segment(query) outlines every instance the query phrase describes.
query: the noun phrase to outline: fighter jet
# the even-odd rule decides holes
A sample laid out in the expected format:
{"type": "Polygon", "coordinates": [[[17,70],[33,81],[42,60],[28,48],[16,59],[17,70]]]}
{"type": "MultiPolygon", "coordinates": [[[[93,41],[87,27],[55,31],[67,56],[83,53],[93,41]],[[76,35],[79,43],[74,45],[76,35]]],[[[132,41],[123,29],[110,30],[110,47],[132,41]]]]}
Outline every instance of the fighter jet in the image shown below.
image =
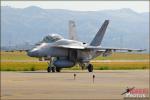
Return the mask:
{"type": "Polygon", "coordinates": [[[59,71],[63,68],[67,68],[72,67],[78,64],[82,69],[87,68],[89,72],[93,72],[93,66],[90,62],[90,60],[91,60],[98,56],[107,56],[111,54],[112,54],[113,51],[121,50],[130,51],[142,51],[141,49],[137,49],[119,48],[110,48],[102,47],[100,46],[108,25],[109,24],[109,20],[105,20],[105,21],[102,26],[99,30],[90,44],[85,43],[80,41],[70,39],[66,39],[61,36],[61,35],[56,34],[52,34],[45,37],[43,39],[41,43],[32,49],[27,51],[28,56],[33,57],[38,57],[38,58],[42,57],[49,58],[50,62],[48,64],[47,72],[61,72],[59,71]]]}

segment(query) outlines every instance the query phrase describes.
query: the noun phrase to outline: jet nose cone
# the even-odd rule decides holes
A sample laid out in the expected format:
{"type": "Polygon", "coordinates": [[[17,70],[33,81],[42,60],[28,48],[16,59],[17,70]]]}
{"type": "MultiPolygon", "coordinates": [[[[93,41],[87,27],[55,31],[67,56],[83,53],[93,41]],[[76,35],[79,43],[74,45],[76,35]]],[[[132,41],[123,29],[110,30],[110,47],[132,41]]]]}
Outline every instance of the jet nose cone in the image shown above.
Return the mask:
{"type": "Polygon", "coordinates": [[[38,50],[31,50],[29,51],[28,51],[27,55],[31,57],[38,57],[39,53],[38,50]]]}

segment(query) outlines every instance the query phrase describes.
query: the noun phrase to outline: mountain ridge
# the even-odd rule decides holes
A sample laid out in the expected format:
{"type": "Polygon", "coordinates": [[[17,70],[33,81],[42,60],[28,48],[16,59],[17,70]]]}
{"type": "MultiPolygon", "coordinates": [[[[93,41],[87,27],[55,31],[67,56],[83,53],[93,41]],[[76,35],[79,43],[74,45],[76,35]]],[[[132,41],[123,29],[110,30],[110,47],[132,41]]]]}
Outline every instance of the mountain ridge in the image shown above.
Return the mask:
{"type": "Polygon", "coordinates": [[[105,20],[109,19],[110,20],[110,24],[106,32],[107,32],[104,38],[102,45],[105,46],[125,47],[136,48],[144,48],[149,49],[148,44],[149,46],[149,14],[147,13],[138,13],[128,8],[126,8],[115,10],[90,11],[75,11],[60,9],[45,9],[37,7],[17,8],[8,7],[2,6],[1,13],[1,29],[2,33],[1,34],[1,45],[6,46],[10,45],[10,41],[12,46],[13,45],[17,45],[22,44],[25,42],[29,42],[32,44],[37,42],[41,40],[45,36],[52,33],[57,33],[65,37],[66,39],[68,36],[68,21],[73,19],[76,23],[77,29],[77,34],[79,38],[78,40],[90,43],[93,38],[98,30],[101,26],[104,21],[105,20]]]}

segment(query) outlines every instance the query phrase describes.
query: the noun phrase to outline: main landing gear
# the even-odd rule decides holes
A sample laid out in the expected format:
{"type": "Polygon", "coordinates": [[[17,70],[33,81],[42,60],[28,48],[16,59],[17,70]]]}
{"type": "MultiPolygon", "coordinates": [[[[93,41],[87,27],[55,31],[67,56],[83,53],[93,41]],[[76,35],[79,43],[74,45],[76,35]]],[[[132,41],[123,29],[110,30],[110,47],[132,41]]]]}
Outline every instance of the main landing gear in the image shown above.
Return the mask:
{"type": "Polygon", "coordinates": [[[79,65],[83,71],[83,69],[88,69],[89,72],[93,72],[93,65],[89,63],[79,63],[79,65]]]}
{"type": "Polygon", "coordinates": [[[93,72],[93,65],[92,64],[88,64],[87,68],[89,72],[93,72]]]}

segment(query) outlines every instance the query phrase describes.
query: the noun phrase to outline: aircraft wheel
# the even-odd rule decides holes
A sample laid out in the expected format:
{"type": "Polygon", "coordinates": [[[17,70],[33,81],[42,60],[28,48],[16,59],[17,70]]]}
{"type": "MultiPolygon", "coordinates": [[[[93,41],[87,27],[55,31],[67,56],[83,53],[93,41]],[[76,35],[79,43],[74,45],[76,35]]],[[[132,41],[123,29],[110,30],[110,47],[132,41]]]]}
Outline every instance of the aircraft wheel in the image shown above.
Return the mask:
{"type": "Polygon", "coordinates": [[[57,68],[56,66],[56,72],[60,72],[61,70],[61,68],[57,68]]]}
{"type": "Polygon", "coordinates": [[[91,64],[89,64],[88,67],[87,67],[89,72],[93,72],[93,65],[91,64]]]}
{"type": "Polygon", "coordinates": [[[51,67],[53,73],[54,71],[55,73],[55,67],[51,67]]]}
{"type": "Polygon", "coordinates": [[[51,72],[52,70],[51,66],[50,68],[49,66],[47,69],[47,72],[51,72]]]}

